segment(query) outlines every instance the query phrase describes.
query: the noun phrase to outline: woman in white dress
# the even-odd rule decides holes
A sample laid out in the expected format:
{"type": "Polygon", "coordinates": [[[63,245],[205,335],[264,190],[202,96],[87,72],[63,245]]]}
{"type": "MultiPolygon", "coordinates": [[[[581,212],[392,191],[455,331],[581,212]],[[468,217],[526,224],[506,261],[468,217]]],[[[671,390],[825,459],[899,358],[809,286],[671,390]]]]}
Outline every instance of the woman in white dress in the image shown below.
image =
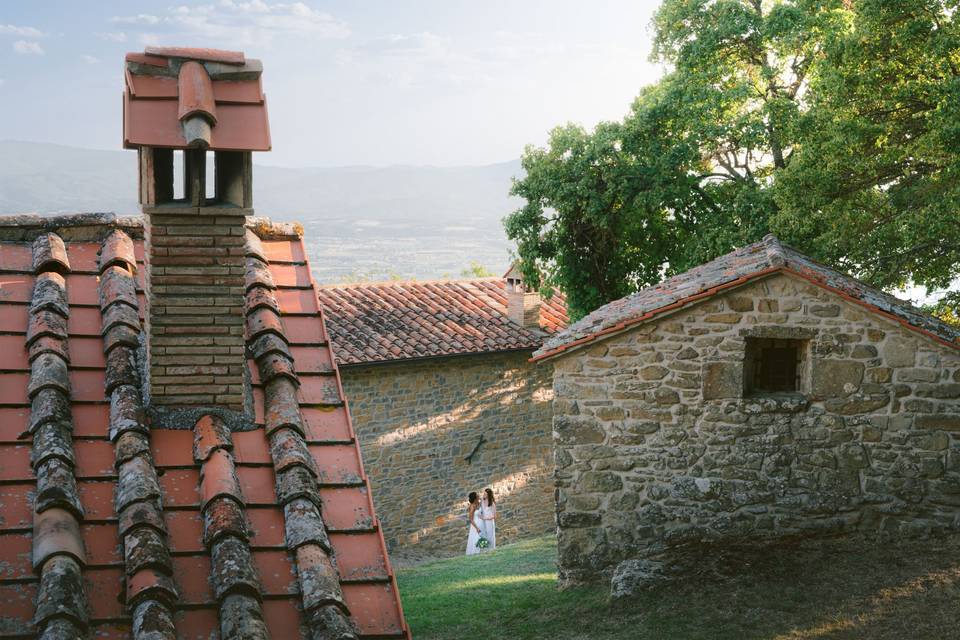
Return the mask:
{"type": "Polygon", "coordinates": [[[477,548],[477,542],[482,535],[482,526],[480,502],[476,492],[470,492],[468,499],[469,503],[468,510],[468,519],[469,525],[466,555],[472,555],[480,553],[482,549],[477,548]]]}
{"type": "Polygon", "coordinates": [[[496,506],[493,492],[491,488],[486,488],[481,503],[481,518],[483,522],[483,534],[490,544],[487,550],[493,550],[496,546],[496,506]]]}

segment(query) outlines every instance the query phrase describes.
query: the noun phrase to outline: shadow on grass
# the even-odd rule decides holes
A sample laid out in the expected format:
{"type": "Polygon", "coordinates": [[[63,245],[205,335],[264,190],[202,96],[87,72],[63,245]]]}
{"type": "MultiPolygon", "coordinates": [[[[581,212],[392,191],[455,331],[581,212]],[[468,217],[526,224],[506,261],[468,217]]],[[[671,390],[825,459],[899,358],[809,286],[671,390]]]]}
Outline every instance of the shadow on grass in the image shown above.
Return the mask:
{"type": "Polygon", "coordinates": [[[960,540],[936,540],[878,547],[851,540],[826,540],[742,549],[703,550],[684,559],[689,568],[686,577],[625,603],[610,605],[607,585],[582,586],[561,591],[556,588],[554,539],[541,538],[501,548],[490,554],[435,562],[399,572],[399,581],[407,618],[417,640],[480,638],[627,640],[633,638],[808,640],[935,638],[956,637],[960,616],[960,540]]]}

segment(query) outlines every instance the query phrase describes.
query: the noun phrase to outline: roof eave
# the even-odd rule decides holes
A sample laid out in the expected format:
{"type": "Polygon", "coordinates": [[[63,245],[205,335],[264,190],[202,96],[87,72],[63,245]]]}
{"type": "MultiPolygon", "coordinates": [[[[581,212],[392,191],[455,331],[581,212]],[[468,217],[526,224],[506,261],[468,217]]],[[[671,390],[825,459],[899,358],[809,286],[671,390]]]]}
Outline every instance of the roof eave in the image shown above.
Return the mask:
{"type": "Polygon", "coordinates": [[[534,354],[529,361],[535,363],[551,360],[570,353],[595,342],[612,337],[670,312],[676,311],[714,296],[722,292],[777,273],[783,273],[793,275],[835,294],[847,301],[858,305],[941,344],[960,350],[960,343],[949,341],[894,314],[861,300],[806,274],[786,266],[775,266],[716,286],[670,304],[630,319],[624,320],[612,326],[543,352],[534,354]]]}

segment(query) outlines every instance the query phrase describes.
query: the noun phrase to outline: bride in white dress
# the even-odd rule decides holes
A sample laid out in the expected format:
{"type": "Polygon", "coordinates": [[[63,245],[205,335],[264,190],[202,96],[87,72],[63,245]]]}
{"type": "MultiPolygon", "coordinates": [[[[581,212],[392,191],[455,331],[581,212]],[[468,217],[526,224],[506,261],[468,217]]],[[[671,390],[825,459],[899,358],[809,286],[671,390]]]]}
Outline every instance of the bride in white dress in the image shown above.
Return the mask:
{"type": "Polygon", "coordinates": [[[479,553],[484,550],[476,548],[477,542],[482,534],[483,522],[481,518],[481,510],[479,498],[476,492],[470,492],[469,497],[468,516],[469,526],[466,555],[473,555],[479,553]]]}
{"type": "Polygon", "coordinates": [[[486,488],[482,499],[480,511],[481,511],[481,518],[483,522],[483,535],[489,542],[489,546],[486,550],[493,550],[496,546],[496,508],[494,496],[492,489],[486,488]]]}

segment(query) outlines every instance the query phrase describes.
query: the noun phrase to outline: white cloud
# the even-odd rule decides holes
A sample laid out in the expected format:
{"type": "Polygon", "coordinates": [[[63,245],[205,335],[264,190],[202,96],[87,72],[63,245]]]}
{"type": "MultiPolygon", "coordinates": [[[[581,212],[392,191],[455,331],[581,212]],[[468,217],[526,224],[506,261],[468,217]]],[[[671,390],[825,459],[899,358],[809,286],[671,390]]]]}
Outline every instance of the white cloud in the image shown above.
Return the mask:
{"type": "Polygon", "coordinates": [[[130,25],[127,29],[136,30],[138,26],[146,30],[138,36],[141,42],[160,43],[183,45],[186,39],[200,44],[222,43],[232,48],[251,45],[269,46],[273,40],[294,37],[308,37],[316,39],[339,39],[351,35],[348,26],[329,14],[312,8],[301,2],[286,3],[282,2],[271,3],[260,0],[239,1],[235,0],[220,0],[219,2],[190,6],[183,5],[172,7],[163,15],[141,14],[130,16],[116,16],[111,19],[112,23],[130,25]]]}
{"type": "Polygon", "coordinates": [[[19,40],[13,43],[13,49],[17,54],[24,55],[43,55],[45,52],[38,42],[22,40],[19,40]]]}
{"type": "Polygon", "coordinates": [[[119,32],[101,32],[96,34],[99,38],[107,41],[116,42],[127,42],[127,34],[121,31],[119,32]]]}
{"type": "Polygon", "coordinates": [[[33,27],[25,26],[20,26],[9,24],[0,24],[0,35],[14,35],[24,37],[36,38],[45,37],[47,34],[33,27]]]}
{"type": "Polygon", "coordinates": [[[140,14],[132,16],[113,16],[110,21],[114,23],[121,24],[142,25],[140,24],[151,25],[158,24],[161,20],[161,18],[157,16],[149,14],[140,14]]]}
{"type": "Polygon", "coordinates": [[[80,56],[82,61],[88,64],[95,64],[99,63],[99,59],[91,55],[85,55],[80,56]]]}

